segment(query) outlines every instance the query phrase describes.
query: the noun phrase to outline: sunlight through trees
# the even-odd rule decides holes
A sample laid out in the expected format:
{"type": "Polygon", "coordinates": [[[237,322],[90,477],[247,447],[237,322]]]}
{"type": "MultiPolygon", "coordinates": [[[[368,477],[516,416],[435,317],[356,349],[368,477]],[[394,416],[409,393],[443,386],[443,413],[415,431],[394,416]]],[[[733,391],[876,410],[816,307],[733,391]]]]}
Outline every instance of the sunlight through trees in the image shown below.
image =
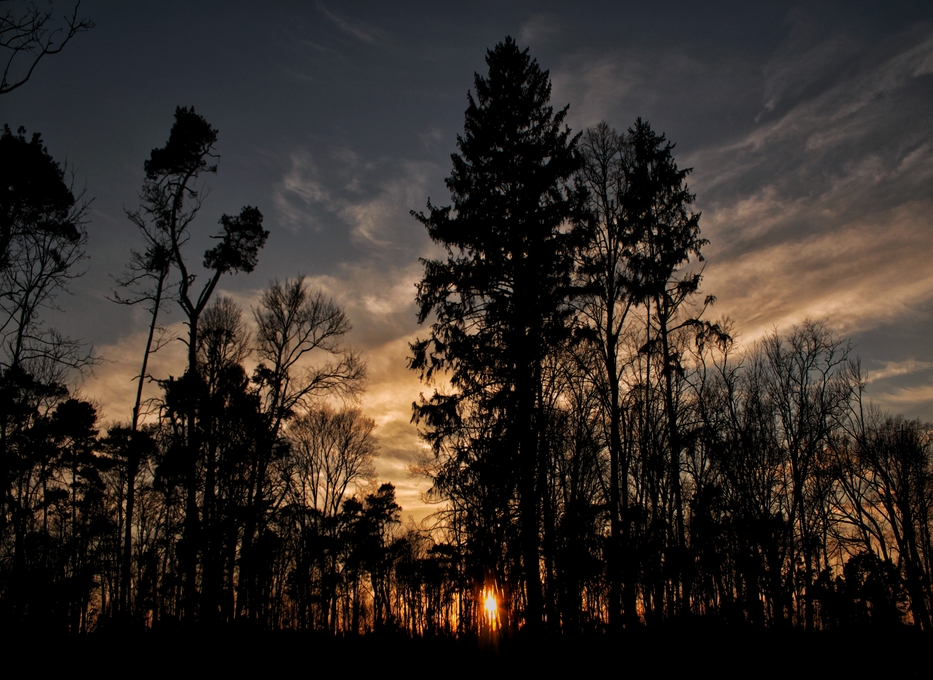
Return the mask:
{"type": "MultiPolygon", "coordinates": [[[[96,404],[69,387],[67,377],[96,361],[83,345],[54,332],[42,314],[82,271],[90,212],[39,138],[4,126],[0,148],[0,628],[45,634],[156,630],[309,630],[334,638],[368,633],[466,639],[490,649],[513,637],[590,636],[642,628],[666,632],[697,625],[734,630],[851,631],[933,629],[933,424],[880,412],[864,396],[867,382],[851,344],[827,321],[807,320],[738,348],[733,320],[708,318],[714,298],[703,289],[705,237],[673,143],[639,117],[621,134],[604,122],[575,135],[566,124],[568,109],[552,107],[550,74],[510,37],[486,52],[487,74],[475,76],[447,183],[451,204],[411,212],[438,249],[423,260],[415,301],[424,336],[412,342],[409,366],[432,390],[411,406],[427,455],[416,472],[427,477],[436,511],[425,524],[403,523],[395,486],[380,481],[380,415],[361,404],[368,364],[351,342],[353,303],[341,292],[319,290],[304,276],[270,281],[245,309],[219,288],[225,274],[254,273],[269,235],[258,207],[222,216],[198,268],[190,252],[209,177],[218,172],[218,132],[192,107],[177,107],[168,140],[144,161],[138,208],[125,211],[140,240],[112,297],[118,303],[144,307],[144,334],[133,397],[114,423],[103,423],[96,404]],[[160,314],[175,304],[184,314],[186,357],[173,374],[158,374],[151,358],[171,341],[160,314]]],[[[37,58],[56,51],[39,14],[37,58]]],[[[65,40],[89,25],[72,20],[65,40]]]]}

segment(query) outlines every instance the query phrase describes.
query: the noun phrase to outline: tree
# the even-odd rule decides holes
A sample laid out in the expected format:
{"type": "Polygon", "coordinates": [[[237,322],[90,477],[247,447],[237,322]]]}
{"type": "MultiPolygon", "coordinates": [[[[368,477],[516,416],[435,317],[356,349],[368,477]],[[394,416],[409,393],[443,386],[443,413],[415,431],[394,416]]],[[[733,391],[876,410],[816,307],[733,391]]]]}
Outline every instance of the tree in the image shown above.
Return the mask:
{"type": "Polygon", "coordinates": [[[365,380],[365,364],[356,351],[342,345],[341,338],[352,329],[345,313],[320,291],[312,293],[302,277],[281,282],[275,279],[263,293],[259,307],[253,311],[257,327],[257,352],[261,362],[253,379],[264,388],[264,410],[270,418],[270,431],[274,436],[279,432],[282,422],[291,417],[295,408],[303,404],[307,407],[309,398],[330,392],[342,395],[354,395],[365,380]],[[322,355],[328,358],[323,364],[312,364],[310,360],[322,355]]]}
{"type": "Polygon", "coordinates": [[[16,10],[8,8],[0,14],[0,49],[6,50],[7,54],[0,84],[0,95],[11,92],[26,83],[43,57],[61,52],[65,45],[77,34],[92,29],[96,25],[88,18],[77,19],[80,0],[75,5],[71,17],[64,16],[64,27],[55,28],[52,15],[51,3],[48,9],[42,9],[34,2],[14,3],[21,6],[16,10]]]}
{"type": "MultiPolygon", "coordinates": [[[[347,498],[348,489],[353,485],[359,489],[376,481],[373,461],[379,450],[372,434],[376,424],[355,409],[336,412],[323,405],[295,418],[288,426],[287,437],[289,445],[283,467],[286,489],[298,528],[304,558],[296,567],[295,579],[303,590],[318,582],[320,607],[318,614],[321,628],[336,630],[336,603],[340,554],[345,547],[339,534],[345,517],[341,512],[342,507],[359,505],[359,501],[347,498]]],[[[314,617],[309,612],[305,619],[312,621],[314,617]]]]}
{"type": "MultiPolygon", "coordinates": [[[[718,326],[699,321],[703,311],[716,299],[709,295],[700,309],[686,318],[680,316],[698,292],[702,277],[702,268],[698,271],[683,270],[692,260],[703,262],[701,250],[709,242],[699,236],[699,214],[690,210],[696,195],[691,194],[685,180],[691,169],[679,170],[673,156],[674,145],[653,131],[648,123],[638,118],[629,132],[631,158],[625,167],[627,187],[623,209],[633,231],[633,248],[630,262],[632,291],[636,301],[646,306],[648,335],[644,347],[644,351],[659,357],[663,386],[664,409],[666,413],[674,543],[671,555],[682,573],[686,556],[685,522],[681,480],[682,441],[675,398],[675,377],[683,374],[679,352],[673,341],[679,331],[690,328],[700,337],[709,336],[724,341],[728,338],[718,326]]],[[[674,589],[678,604],[689,605],[689,581],[681,576],[674,589]]],[[[645,389],[650,387],[649,373],[645,380],[645,389]]]]}
{"type": "Polygon", "coordinates": [[[295,419],[287,430],[294,464],[292,483],[296,485],[300,498],[325,518],[332,518],[337,515],[351,484],[359,486],[375,481],[373,461],[378,451],[373,435],[375,423],[372,419],[364,417],[358,409],[335,412],[323,405],[295,419]]]}
{"type": "Polygon", "coordinates": [[[65,338],[42,323],[40,312],[43,308],[55,308],[55,296],[66,289],[71,280],[82,274],[74,269],[83,258],[87,235],[84,225],[89,204],[66,183],[64,171],[43,146],[40,135],[36,133],[27,141],[23,127],[15,135],[5,125],[0,140],[0,155],[5,160],[0,168],[0,339],[2,343],[0,369],[7,371],[15,367],[32,372],[46,369],[51,374],[40,377],[54,380],[63,378],[63,369],[85,367],[91,360],[76,341],[65,338]]]}
{"type": "Polygon", "coordinates": [[[133,250],[123,275],[115,279],[122,292],[114,291],[112,301],[124,305],[147,305],[149,315],[149,326],[139,374],[136,377],[136,391],[128,434],[113,439],[124,444],[122,455],[126,464],[126,516],[121,573],[120,604],[122,612],[127,613],[131,570],[132,536],[136,491],[136,480],[142,455],[152,445],[148,434],[139,435],[140,418],[142,414],[144,386],[151,378],[148,373],[149,358],[163,346],[166,331],[159,324],[159,315],[169,298],[171,287],[169,280],[173,255],[169,231],[165,227],[167,193],[159,180],[146,178],[140,196],[140,208],[134,211],[126,210],[126,216],[137,228],[143,238],[144,250],[133,250]]]}
{"type": "Polygon", "coordinates": [[[22,487],[17,481],[31,476],[42,455],[33,444],[33,427],[44,411],[53,407],[68,394],[62,384],[68,370],[86,368],[94,360],[79,342],[66,338],[43,323],[41,311],[56,308],[55,299],[80,272],[74,268],[83,259],[87,236],[84,226],[88,205],[65,181],[65,172],[46,150],[37,132],[28,141],[22,127],[14,135],[6,125],[0,135],[0,253],[0,536],[5,537],[8,521],[14,525],[14,572],[23,570],[24,509],[22,487]]]}
{"type": "Polygon", "coordinates": [[[828,445],[832,431],[843,416],[849,391],[843,375],[852,345],[836,336],[822,323],[808,319],[785,339],[775,332],[762,341],[762,350],[767,359],[766,387],[773,408],[775,444],[784,456],[783,475],[784,512],[787,518],[785,538],[788,580],[793,586],[799,616],[801,603],[807,630],[813,630],[815,610],[812,591],[825,551],[820,551],[817,537],[826,533],[824,509],[830,486],[826,478],[829,474],[828,445]]]}
{"type": "Polygon", "coordinates": [[[219,243],[204,253],[203,266],[210,274],[198,293],[194,287],[197,276],[191,270],[182,250],[190,238],[189,229],[201,206],[201,196],[195,183],[202,172],[215,173],[217,166],[209,163],[217,156],[213,153],[218,131],[192,108],[178,107],[168,141],[164,147],[154,149],[145,164],[146,184],[143,192],[147,210],[161,236],[154,242],[167,246],[170,252],[170,265],[179,273],[175,298],[185,315],[188,328],[188,366],[180,384],[173,385],[176,393],[183,392],[186,411],[184,427],[187,453],[187,492],[185,534],[182,553],[184,563],[186,616],[191,619],[196,595],[198,510],[197,499],[197,470],[201,449],[200,432],[197,424],[198,400],[203,391],[203,379],[198,369],[199,321],[222,275],[242,271],[248,273],[255,268],[260,250],[268,237],[268,231],[262,229],[262,215],[256,207],[245,206],[237,216],[222,215],[219,222],[223,230],[215,236],[219,243]]]}
{"type": "Polygon", "coordinates": [[[391,527],[399,523],[400,508],[395,501],[395,488],[391,483],[385,483],[374,493],[367,495],[361,504],[356,498],[345,500],[343,507],[344,540],[347,553],[346,566],[355,586],[350,631],[358,632],[360,611],[359,600],[359,580],[363,570],[369,573],[373,599],[373,626],[378,629],[391,621],[390,593],[391,575],[394,560],[391,527]]]}
{"type": "Polygon", "coordinates": [[[549,103],[551,89],[548,74],[509,38],[487,52],[488,77],[475,76],[476,99],[469,93],[463,136],[458,136],[451,175],[446,181],[454,207],[437,207],[428,202],[428,213],[413,213],[435,242],[447,249],[447,260],[422,260],[426,271],[418,287],[419,323],[435,315],[429,339],[414,342],[411,367],[427,379],[448,372],[453,393],[439,393],[415,406],[415,415],[439,454],[446,438],[468,421],[471,411],[483,410],[499,419],[495,456],[502,456],[516,481],[521,520],[521,556],[526,602],[525,621],[533,629],[541,624],[543,611],[539,563],[539,448],[543,425],[540,409],[542,359],[566,336],[574,243],[579,234],[573,227],[583,216],[583,193],[568,190],[567,184],[580,165],[575,151],[577,140],[563,124],[568,108],[555,113],[549,103]]]}
{"type": "MultiPolygon", "coordinates": [[[[247,519],[243,534],[242,581],[251,584],[256,565],[255,537],[264,533],[264,510],[269,479],[268,472],[283,424],[295,416],[295,410],[302,406],[314,413],[313,400],[329,394],[353,397],[365,381],[365,363],[357,352],[343,345],[342,338],[351,328],[345,312],[321,292],[312,292],[302,277],[281,282],[275,279],[263,293],[259,306],[252,311],[257,326],[256,349],[260,362],[252,377],[259,389],[262,413],[266,421],[264,438],[254,450],[248,477],[247,519]]],[[[246,587],[247,596],[237,600],[240,606],[248,606],[251,589],[246,587]]]]}
{"type": "Polygon", "coordinates": [[[198,400],[198,426],[201,446],[200,463],[201,512],[199,532],[199,545],[202,567],[200,582],[200,620],[207,621],[220,617],[229,621],[233,615],[235,562],[246,513],[249,512],[247,487],[254,453],[264,442],[266,423],[260,412],[258,396],[252,388],[242,362],[251,354],[250,337],[241,309],[229,298],[221,296],[206,308],[201,320],[198,341],[198,369],[203,388],[198,400]]]}
{"type": "Polygon", "coordinates": [[[581,315],[592,332],[592,344],[598,355],[596,380],[608,418],[610,538],[607,565],[609,577],[610,622],[614,623],[624,600],[624,612],[629,626],[638,620],[635,610],[635,588],[630,548],[628,514],[629,498],[629,461],[622,443],[621,373],[624,368],[619,365],[620,341],[628,314],[636,301],[631,280],[630,261],[637,243],[635,226],[624,211],[628,201],[631,143],[603,122],[585,132],[581,147],[583,162],[578,181],[588,190],[590,219],[587,242],[582,251],[582,273],[586,291],[581,300],[581,315]]]}
{"type": "Polygon", "coordinates": [[[933,603],[930,586],[933,570],[930,535],[933,512],[933,427],[928,423],[887,415],[871,405],[864,409],[862,393],[866,384],[857,364],[851,363],[846,371],[853,403],[849,405],[846,436],[834,438],[832,445],[842,491],[841,514],[857,530],[857,536],[848,539],[861,547],[850,563],[859,557],[868,562],[879,557],[887,562],[890,555],[897,553],[898,570],[902,567],[914,624],[928,631],[931,627],[930,607],[933,603]]]}

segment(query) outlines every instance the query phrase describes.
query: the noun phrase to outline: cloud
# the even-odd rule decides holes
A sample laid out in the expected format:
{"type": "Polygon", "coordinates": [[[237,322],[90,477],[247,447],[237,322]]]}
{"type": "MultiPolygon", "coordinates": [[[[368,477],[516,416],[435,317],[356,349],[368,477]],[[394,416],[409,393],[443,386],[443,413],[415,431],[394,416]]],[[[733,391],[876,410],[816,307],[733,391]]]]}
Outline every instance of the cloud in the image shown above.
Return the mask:
{"type": "Polygon", "coordinates": [[[426,150],[433,152],[439,149],[445,140],[441,129],[437,127],[431,127],[419,133],[419,139],[426,150]]]}
{"type": "MultiPolygon", "coordinates": [[[[703,291],[718,296],[717,312],[732,316],[744,338],[756,339],[776,326],[781,332],[809,317],[827,319],[835,331],[851,335],[871,331],[896,347],[900,327],[929,307],[933,297],[933,263],[928,256],[933,217],[933,130],[924,122],[928,117],[929,95],[917,78],[929,78],[933,41],[928,33],[900,43],[899,50],[867,54],[831,82],[816,77],[797,92],[772,85],[776,103],[773,116],[739,137],[702,148],[687,156],[680,165],[696,168],[689,181],[696,194],[703,235],[711,240],[703,291]]],[[[831,36],[829,45],[811,47],[829,63],[850,48],[831,36]]],[[[779,52],[773,63],[793,56],[779,52]]],[[[788,75],[803,65],[787,64],[788,75]]]]}
{"type": "Polygon", "coordinates": [[[273,193],[273,202],[279,214],[280,222],[296,233],[306,225],[314,222],[313,214],[316,207],[321,205],[325,209],[332,204],[331,192],[326,188],[316,165],[308,153],[303,151],[295,151],[290,156],[290,165],[273,193]]]}
{"type": "Polygon", "coordinates": [[[416,373],[407,369],[407,359],[410,353],[409,344],[415,337],[413,333],[405,336],[394,338],[368,353],[370,384],[362,400],[363,412],[377,423],[376,435],[381,446],[381,454],[377,464],[377,470],[381,478],[392,482],[396,487],[398,497],[406,515],[412,514],[418,521],[434,510],[423,502],[423,493],[428,487],[429,482],[422,477],[413,477],[410,473],[411,466],[424,446],[419,439],[416,426],[411,423],[411,405],[417,398],[422,388],[416,373]]]}
{"type": "Polygon", "coordinates": [[[903,361],[891,361],[883,362],[881,369],[873,370],[869,371],[868,377],[871,382],[875,382],[887,379],[911,374],[933,368],[933,362],[910,359],[903,361]]]}
{"type": "Polygon", "coordinates": [[[365,200],[350,202],[340,209],[339,214],[351,228],[353,236],[372,252],[384,253],[388,250],[395,250],[409,246],[414,234],[419,241],[424,238],[423,230],[409,214],[410,210],[423,204],[427,195],[426,187],[430,179],[437,176],[438,171],[432,163],[406,161],[397,164],[393,170],[385,173],[388,178],[380,181],[377,189],[365,200]]]}
{"type": "Polygon", "coordinates": [[[273,198],[281,223],[296,232],[310,225],[318,233],[330,230],[335,238],[348,236],[367,257],[391,261],[413,261],[423,249],[426,242],[424,230],[410,215],[410,210],[424,205],[428,186],[443,174],[433,162],[380,159],[364,161],[353,149],[338,147],[328,151],[329,163],[327,174],[322,173],[308,151],[301,150],[290,152],[281,179],[274,188],[273,198]]]}
{"type": "Polygon", "coordinates": [[[837,73],[857,51],[858,44],[840,33],[834,33],[826,36],[821,28],[816,26],[809,15],[799,10],[790,12],[789,19],[792,25],[790,33],[762,69],[765,77],[763,111],[755,118],[756,122],[787,100],[795,100],[837,73]]]}
{"type": "MultiPolygon", "coordinates": [[[[803,97],[779,117],[757,126],[753,131],[726,145],[710,147],[693,155],[688,162],[707,176],[703,183],[707,189],[719,188],[741,177],[771,175],[776,171],[791,171],[791,179],[811,180],[870,150],[886,158],[901,157],[929,137],[929,128],[915,124],[929,107],[929,99],[906,91],[917,78],[926,77],[928,63],[933,62],[933,36],[927,38],[895,54],[867,64],[807,97],[803,97]]],[[[806,195],[805,184],[798,182],[793,185],[794,193],[806,195]]]]}
{"type": "Polygon", "coordinates": [[[554,19],[544,14],[536,14],[521,26],[518,39],[519,43],[519,47],[523,48],[527,47],[533,51],[539,49],[539,46],[545,43],[559,34],[560,31],[554,19]]]}
{"type": "Polygon", "coordinates": [[[890,403],[909,406],[933,401],[933,385],[923,385],[919,386],[898,388],[889,392],[880,394],[878,398],[881,403],[890,403]]]}
{"type": "Polygon", "coordinates": [[[391,339],[409,335],[416,327],[415,295],[417,282],[423,274],[422,266],[416,261],[409,261],[405,266],[395,267],[384,264],[378,267],[371,266],[367,263],[344,263],[332,275],[308,277],[309,285],[323,291],[330,296],[344,309],[354,328],[351,335],[352,342],[368,352],[374,352],[391,339]]]}
{"type": "MultiPolygon", "coordinates": [[[[744,333],[758,336],[774,326],[784,330],[808,317],[829,319],[834,329],[847,333],[862,331],[911,315],[923,301],[933,299],[933,265],[928,256],[929,207],[924,202],[906,205],[870,220],[852,222],[845,227],[750,247],[724,248],[720,255],[713,256],[705,272],[704,291],[718,296],[717,311],[736,319],[744,333]]],[[[778,225],[785,219],[793,222],[807,207],[794,204],[787,206],[787,215],[776,215],[782,205],[769,205],[763,200],[753,205],[728,211],[724,234],[739,232],[741,226],[727,222],[730,217],[761,213],[778,225]]],[[[719,215],[714,212],[709,219],[716,227],[719,215]]]]}
{"type": "MultiPolygon", "coordinates": [[[[637,94],[640,85],[648,76],[642,57],[625,52],[595,55],[581,51],[566,58],[551,72],[552,102],[555,107],[563,107],[567,102],[571,104],[568,122],[574,130],[580,130],[595,125],[601,121],[613,119],[620,106],[637,94]]],[[[628,125],[630,121],[626,119],[624,124],[628,125]]]]}
{"type": "Polygon", "coordinates": [[[619,55],[592,57],[586,55],[570,59],[552,74],[553,103],[557,106],[562,106],[567,102],[571,102],[570,116],[574,129],[581,129],[595,125],[601,121],[609,119],[622,101],[634,91],[642,80],[642,68],[640,63],[619,55]]]}
{"type": "Polygon", "coordinates": [[[569,102],[568,126],[578,131],[604,121],[623,132],[639,117],[652,123],[657,132],[666,132],[675,141],[684,140],[695,147],[711,139],[734,140],[737,128],[747,127],[753,117],[757,102],[753,95],[760,89],[760,75],[744,59],[728,58],[718,52],[698,54],[687,45],[649,44],[623,44],[599,50],[585,44],[564,55],[551,71],[553,105],[558,108],[569,102]]]}
{"type": "Polygon", "coordinates": [[[373,28],[365,27],[359,23],[349,21],[339,16],[325,8],[321,2],[316,3],[317,8],[327,19],[341,30],[345,34],[362,42],[370,44],[376,41],[381,35],[379,31],[373,28]]]}

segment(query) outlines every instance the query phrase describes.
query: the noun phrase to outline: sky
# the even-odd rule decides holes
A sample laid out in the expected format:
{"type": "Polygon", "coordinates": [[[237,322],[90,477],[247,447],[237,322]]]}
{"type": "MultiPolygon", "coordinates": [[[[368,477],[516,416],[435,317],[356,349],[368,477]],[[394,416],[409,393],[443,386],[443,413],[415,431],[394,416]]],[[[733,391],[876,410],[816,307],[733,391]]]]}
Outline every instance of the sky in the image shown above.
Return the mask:
{"type": "MultiPolygon", "coordinates": [[[[707,259],[702,291],[718,298],[710,316],[729,316],[743,347],[776,330],[784,334],[808,318],[824,320],[834,333],[851,340],[870,379],[867,396],[885,410],[933,421],[933,4],[920,2],[695,3],[691,2],[365,2],[129,2],[83,0],[79,12],[97,25],[39,64],[28,84],[0,98],[0,122],[40,133],[52,156],[66,166],[90,200],[86,270],[46,320],[64,334],[91,343],[103,362],[79,384],[79,393],[99,405],[104,424],[128,420],[147,322],[145,311],[111,304],[114,281],[140,240],[124,211],[138,207],[144,160],[167,140],[176,106],[192,106],[218,130],[218,173],[211,175],[189,254],[197,262],[221,214],[236,214],[244,204],[260,207],[270,236],[253,274],[223,277],[219,289],[249,311],[271,280],[303,276],[342,306],[354,327],[346,340],[368,360],[369,384],[359,406],[378,423],[380,481],[394,482],[404,514],[420,521],[430,510],[421,499],[430,484],[408,472],[422,448],[410,419],[412,402],[429,391],[407,367],[410,342],[428,331],[416,324],[415,285],[424,270],[418,259],[438,252],[410,211],[451,202],[445,186],[475,72],[486,75],[485,52],[510,35],[550,74],[554,108],[569,106],[566,122],[575,133],[603,121],[622,132],[639,116],[674,143],[677,165],[689,169],[707,259]]],[[[185,348],[175,341],[158,355],[150,371],[159,378],[184,372],[185,348]]],[[[165,321],[180,333],[182,316],[177,308],[165,321]]],[[[57,0],[56,15],[72,7],[57,0]]]]}

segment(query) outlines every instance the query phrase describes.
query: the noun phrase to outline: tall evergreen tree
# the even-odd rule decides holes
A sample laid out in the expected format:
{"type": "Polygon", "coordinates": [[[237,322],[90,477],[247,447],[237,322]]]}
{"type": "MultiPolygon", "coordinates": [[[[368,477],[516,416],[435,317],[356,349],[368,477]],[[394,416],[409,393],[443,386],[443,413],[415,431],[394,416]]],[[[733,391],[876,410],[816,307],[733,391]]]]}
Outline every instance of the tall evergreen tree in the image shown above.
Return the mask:
{"type": "Polygon", "coordinates": [[[576,144],[564,122],[568,108],[555,112],[549,104],[551,88],[548,74],[509,38],[487,53],[488,77],[475,76],[476,100],[471,93],[451,175],[446,181],[454,205],[439,208],[428,202],[428,213],[413,213],[426,227],[432,239],[447,250],[446,260],[422,260],[426,270],[418,288],[419,322],[434,316],[429,338],[414,343],[411,367],[428,379],[437,373],[449,374],[452,390],[450,394],[437,393],[415,406],[415,415],[439,454],[446,450],[455,469],[468,466],[481,486],[517,495],[526,623],[533,629],[543,621],[543,603],[539,565],[539,465],[544,421],[541,405],[542,360],[565,335],[569,312],[566,302],[571,288],[572,250],[584,204],[584,193],[568,191],[568,182],[579,167],[576,144]],[[471,415],[481,411],[495,423],[480,436],[463,431],[471,415]],[[474,460],[479,451],[498,460],[474,460]],[[454,440],[462,443],[457,453],[448,448],[454,440]]]}
{"type": "MultiPolygon", "coordinates": [[[[626,218],[632,226],[634,247],[630,263],[632,294],[646,306],[648,335],[644,349],[659,356],[663,383],[662,391],[667,422],[671,500],[672,547],[669,556],[676,565],[673,571],[680,574],[674,588],[675,598],[681,608],[689,607],[689,579],[683,574],[688,560],[681,475],[683,439],[679,428],[675,378],[683,374],[680,353],[674,344],[675,335],[684,328],[724,341],[729,337],[717,326],[699,319],[715,298],[707,295],[701,308],[688,311],[699,290],[702,279],[702,265],[691,271],[688,265],[704,261],[701,250],[709,241],[700,237],[699,223],[700,215],[690,209],[695,200],[685,181],[692,169],[679,169],[673,157],[674,144],[654,132],[648,123],[639,118],[628,132],[632,155],[626,166],[627,189],[624,204],[626,218]]],[[[646,373],[645,387],[651,385],[646,373]]]]}

